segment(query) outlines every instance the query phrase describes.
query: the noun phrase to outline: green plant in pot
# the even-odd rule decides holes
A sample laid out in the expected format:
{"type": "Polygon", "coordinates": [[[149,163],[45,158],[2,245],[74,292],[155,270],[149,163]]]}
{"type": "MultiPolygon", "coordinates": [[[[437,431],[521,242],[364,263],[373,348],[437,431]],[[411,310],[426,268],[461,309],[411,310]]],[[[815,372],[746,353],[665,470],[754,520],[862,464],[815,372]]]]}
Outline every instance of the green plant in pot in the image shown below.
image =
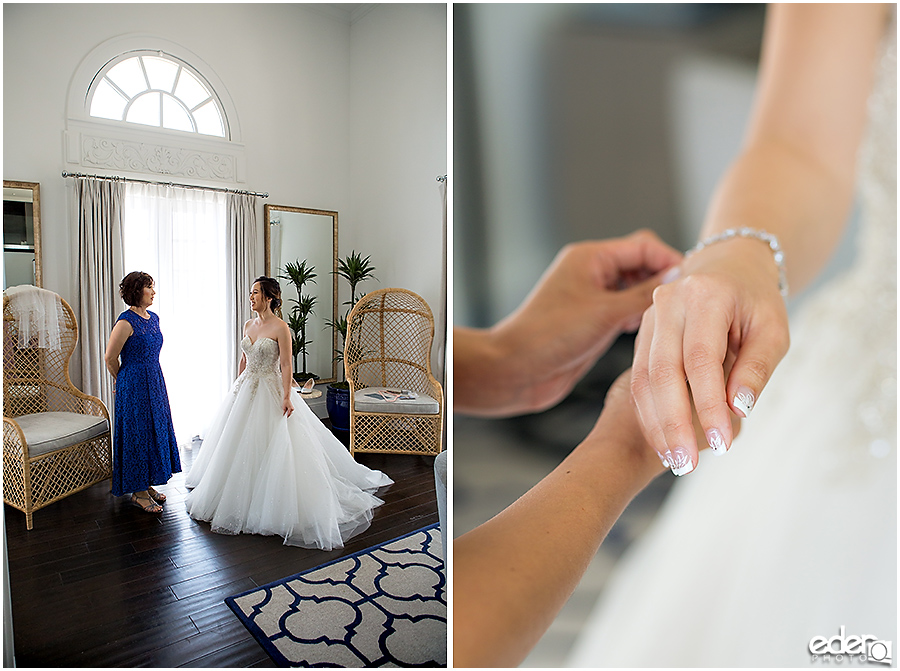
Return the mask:
{"type": "Polygon", "coordinates": [[[337,274],[346,280],[350,288],[350,299],[342,304],[348,306],[345,313],[333,321],[327,322],[338,337],[338,347],[335,351],[334,361],[340,362],[340,381],[328,385],[326,399],[326,404],[333,431],[340,437],[349,439],[349,417],[350,409],[349,384],[345,378],[344,364],[344,346],[347,333],[347,318],[358,300],[356,291],[359,284],[367,279],[374,279],[375,268],[370,262],[370,256],[363,257],[354,250],[347,257],[338,260],[337,274]]]}
{"type": "Polygon", "coordinates": [[[316,274],[313,267],[305,261],[289,262],[282,268],[283,274],[278,277],[289,281],[295,287],[297,294],[297,299],[290,299],[294,304],[286,321],[292,333],[292,351],[295,371],[298,367],[298,356],[302,355],[302,368],[293,374],[294,379],[301,385],[311,378],[318,379],[319,375],[306,371],[308,350],[308,345],[313,341],[307,337],[307,327],[310,315],[314,313],[316,297],[302,293],[304,285],[309,282],[315,283],[316,274]]]}

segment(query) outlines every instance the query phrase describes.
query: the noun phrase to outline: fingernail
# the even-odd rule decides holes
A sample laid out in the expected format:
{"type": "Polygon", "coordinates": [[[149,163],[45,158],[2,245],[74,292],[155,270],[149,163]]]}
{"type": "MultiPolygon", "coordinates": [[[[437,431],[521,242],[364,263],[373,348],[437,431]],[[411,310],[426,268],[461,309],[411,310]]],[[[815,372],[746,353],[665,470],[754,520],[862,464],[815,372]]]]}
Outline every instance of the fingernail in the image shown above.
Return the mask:
{"type": "Polygon", "coordinates": [[[728,448],[726,446],[723,434],[717,429],[713,428],[706,432],[706,438],[712,452],[717,455],[722,455],[726,453],[728,448]]]}
{"type": "Polygon", "coordinates": [[[669,463],[664,455],[657,451],[657,455],[661,461],[664,468],[670,468],[670,464],[669,463]]]}
{"type": "Polygon", "coordinates": [[[733,400],[733,404],[738,411],[742,414],[744,418],[747,418],[754,406],[755,400],[755,396],[751,390],[745,387],[739,387],[739,388],[733,400]]]}
{"type": "Polygon", "coordinates": [[[682,447],[677,447],[674,451],[666,450],[665,458],[674,475],[679,476],[689,473],[695,469],[690,456],[686,449],[682,447]]]}
{"type": "Polygon", "coordinates": [[[671,282],[679,278],[681,274],[680,266],[674,266],[665,273],[661,279],[661,284],[666,284],[671,282]]]}

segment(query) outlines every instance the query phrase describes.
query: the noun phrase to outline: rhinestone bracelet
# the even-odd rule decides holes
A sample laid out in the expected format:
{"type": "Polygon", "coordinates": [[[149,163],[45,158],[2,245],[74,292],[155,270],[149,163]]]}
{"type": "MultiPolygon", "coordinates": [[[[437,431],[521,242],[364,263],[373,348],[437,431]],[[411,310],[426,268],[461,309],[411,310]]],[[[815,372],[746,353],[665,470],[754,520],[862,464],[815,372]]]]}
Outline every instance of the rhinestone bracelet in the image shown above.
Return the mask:
{"type": "Polygon", "coordinates": [[[757,239],[767,244],[773,253],[774,259],[778,269],[779,279],[778,284],[781,295],[786,299],[789,292],[783,251],[776,236],[765,231],[744,227],[737,229],[728,229],[723,232],[703,240],[685,254],[686,258],[712,244],[738,237],[757,239]]]}

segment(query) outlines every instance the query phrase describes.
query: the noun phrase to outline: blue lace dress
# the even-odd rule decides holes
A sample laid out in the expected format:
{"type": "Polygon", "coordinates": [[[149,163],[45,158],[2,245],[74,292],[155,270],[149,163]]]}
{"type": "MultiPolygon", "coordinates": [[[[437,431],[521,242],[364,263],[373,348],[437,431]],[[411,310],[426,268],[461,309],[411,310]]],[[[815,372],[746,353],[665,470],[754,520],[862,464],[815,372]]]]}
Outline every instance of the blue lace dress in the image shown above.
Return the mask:
{"type": "Polygon", "coordinates": [[[172,422],[167,390],[159,362],[159,355],[163,342],[158,315],[152,312],[147,320],[128,309],[117,318],[127,320],[133,328],[133,334],[126,340],[120,355],[121,363],[116,380],[114,454],[112,493],[116,495],[145,490],[150,486],[166,484],[173,473],[181,472],[180,460],[172,422]]]}

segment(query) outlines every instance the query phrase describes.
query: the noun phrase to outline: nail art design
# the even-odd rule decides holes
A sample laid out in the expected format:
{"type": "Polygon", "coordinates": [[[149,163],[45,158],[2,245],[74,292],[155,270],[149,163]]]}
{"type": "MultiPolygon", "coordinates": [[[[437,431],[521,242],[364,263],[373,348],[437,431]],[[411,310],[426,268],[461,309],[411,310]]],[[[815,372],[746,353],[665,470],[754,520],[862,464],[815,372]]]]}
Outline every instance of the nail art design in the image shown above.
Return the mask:
{"type": "Polygon", "coordinates": [[[685,448],[681,447],[677,447],[674,451],[666,450],[665,457],[669,467],[675,476],[680,476],[691,472],[695,468],[689,454],[685,448]]]}
{"type": "Polygon", "coordinates": [[[733,404],[738,411],[742,413],[744,418],[748,417],[755,403],[754,393],[745,387],[740,387],[734,398],[733,404]]]}
{"type": "Polygon", "coordinates": [[[670,468],[670,464],[669,463],[664,455],[658,452],[656,452],[658,457],[661,461],[664,468],[670,468]]]}
{"type": "Polygon", "coordinates": [[[667,284],[678,279],[681,275],[681,270],[679,266],[674,266],[665,273],[661,279],[661,284],[667,284]]]}
{"type": "Polygon", "coordinates": [[[727,447],[723,435],[718,429],[714,428],[706,432],[706,438],[712,452],[717,455],[721,455],[727,453],[727,447]]]}

